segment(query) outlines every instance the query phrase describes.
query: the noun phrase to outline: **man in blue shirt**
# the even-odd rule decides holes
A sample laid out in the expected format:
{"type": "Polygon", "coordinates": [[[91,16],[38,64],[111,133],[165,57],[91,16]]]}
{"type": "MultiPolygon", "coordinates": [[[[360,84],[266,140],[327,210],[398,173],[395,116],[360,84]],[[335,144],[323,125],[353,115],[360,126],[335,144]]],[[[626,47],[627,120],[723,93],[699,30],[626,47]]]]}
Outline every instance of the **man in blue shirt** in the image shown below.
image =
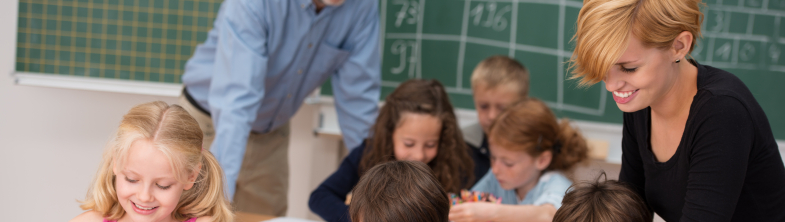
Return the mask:
{"type": "Polygon", "coordinates": [[[185,86],[180,102],[200,123],[205,135],[205,148],[210,150],[219,161],[226,175],[227,193],[238,211],[281,216],[286,212],[288,185],[288,161],[289,121],[307,96],[327,79],[331,77],[338,118],[346,146],[352,148],[361,144],[377,114],[377,106],[381,84],[380,67],[378,2],[374,0],[329,0],[226,0],[222,5],[207,40],[196,48],[193,56],[186,64],[182,80],[185,86]]]}

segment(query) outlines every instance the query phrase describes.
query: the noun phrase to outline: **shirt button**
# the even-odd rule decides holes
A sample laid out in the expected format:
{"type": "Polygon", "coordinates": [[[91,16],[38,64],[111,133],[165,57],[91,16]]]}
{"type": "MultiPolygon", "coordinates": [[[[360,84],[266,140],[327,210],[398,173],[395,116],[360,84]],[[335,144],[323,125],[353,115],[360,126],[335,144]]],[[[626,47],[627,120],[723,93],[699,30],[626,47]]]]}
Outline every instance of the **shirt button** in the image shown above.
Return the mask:
{"type": "Polygon", "coordinates": [[[487,152],[488,151],[484,148],[480,150],[482,154],[486,154],[487,152]]]}
{"type": "Polygon", "coordinates": [[[297,73],[298,71],[298,74],[302,74],[303,70],[302,72],[302,69],[298,69],[297,73]]]}
{"type": "Polygon", "coordinates": [[[301,4],[301,8],[304,8],[305,6],[305,4],[301,4]]]}
{"type": "Polygon", "coordinates": [[[311,43],[309,43],[308,46],[308,48],[312,48],[313,44],[311,43]]]}
{"type": "Polygon", "coordinates": [[[287,94],[287,99],[291,97],[291,94],[287,94]]]}

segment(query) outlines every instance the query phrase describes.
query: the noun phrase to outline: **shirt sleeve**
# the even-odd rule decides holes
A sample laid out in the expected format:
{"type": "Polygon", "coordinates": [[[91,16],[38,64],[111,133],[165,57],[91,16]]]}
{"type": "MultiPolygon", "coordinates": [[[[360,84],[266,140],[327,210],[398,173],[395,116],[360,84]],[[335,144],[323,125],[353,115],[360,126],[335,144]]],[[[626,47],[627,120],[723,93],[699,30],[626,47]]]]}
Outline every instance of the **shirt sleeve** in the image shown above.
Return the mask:
{"type": "Polygon", "coordinates": [[[348,207],[345,203],[346,197],[359,181],[358,168],[362,155],[363,148],[355,148],[342,162],[338,169],[312,192],[309,201],[309,208],[323,219],[329,222],[350,222],[348,212],[348,207]]]}
{"type": "Polygon", "coordinates": [[[251,130],[251,124],[256,120],[256,114],[260,107],[264,94],[265,71],[267,70],[266,25],[261,16],[262,4],[247,5],[240,0],[227,0],[223,4],[215,25],[220,26],[213,75],[208,95],[208,100],[216,131],[216,137],[211,146],[211,151],[219,162],[225,173],[226,179],[226,192],[229,199],[233,199],[236,184],[246,147],[248,137],[251,130]]]}
{"type": "Polygon", "coordinates": [[[493,188],[495,184],[495,177],[491,171],[490,168],[485,175],[471,188],[472,191],[476,191],[489,193],[493,193],[494,189],[493,188]]]}
{"type": "Polygon", "coordinates": [[[624,113],[623,124],[622,151],[622,160],[621,169],[619,177],[619,181],[623,182],[630,186],[645,202],[646,198],[645,193],[645,179],[642,159],[640,153],[635,131],[636,128],[635,123],[634,113],[624,113]]]}
{"type": "Polygon", "coordinates": [[[694,125],[698,127],[694,134],[694,144],[689,144],[692,148],[690,154],[690,164],[688,172],[687,187],[684,205],[680,221],[731,221],[745,180],[749,157],[754,141],[753,122],[749,112],[743,104],[735,98],[727,96],[716,96],[707,101],[696,113],[696,121],[694,125]]]}
{"type": "Polygon", "coordinates": [[[346,147],[352,148],[361,144],[363,138],[369,137],[369,128],[374,123],[378,110],[378,101],[380,96],[381,82],[381,67],[379,41],[379,28],[378,1],[370,1],[372,7],[362,10],[367,12],[357,21],[363,21],[349,36],[346,45],[350,52],[349,58],[332,77],[332,84],[339,124],[341,129],[346,147]]]}
{"type": "Polygon", "coordinates": [[[572,182],[561,174],[554,173],[549,179],[546,184],[541,194],[534,200],[533,205],[538,206],[545,204],[550,204],[554,206],[557,210],[561,207],[563,199],[567,191],[572,184],[572,182]]]}

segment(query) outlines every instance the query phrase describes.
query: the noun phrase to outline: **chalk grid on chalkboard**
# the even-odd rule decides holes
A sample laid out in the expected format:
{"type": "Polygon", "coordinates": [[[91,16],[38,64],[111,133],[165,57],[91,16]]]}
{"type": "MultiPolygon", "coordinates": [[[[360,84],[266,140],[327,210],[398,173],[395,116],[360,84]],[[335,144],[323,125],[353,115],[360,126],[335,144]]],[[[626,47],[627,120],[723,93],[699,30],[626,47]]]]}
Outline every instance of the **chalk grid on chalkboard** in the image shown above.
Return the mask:
{"type": "Polygon", "coordinates": [[[93,77],[115,79],[125,79],[155,82],[179,83],[184,63],[189,59],[195,46],[205,40],[221,1],[217,0],[33,0],[20,0],[19,7],[16,71],[24,72],[93,77]]]}
{"type": "MultiPolygon", "coordinates": [[[[565,33],[565,26],[573,26],[575,21],[565,21],[567,7],[577,13],[583,3],[577,1],[559,0],[475,0],[441,1],[411,0],[381,0],[380,7],[382,29],[383,87],[392,88],[409,78],[423,78],[423,69],[446,64],[423,64],[423,50],[428,44],[437,45],[441,42],[450,42],[442,48],[432,46],[438,50],[449,50],[449,46],[457,46],[456,56],[447,58],[449,66],[456,66],[447,70],[455,70],[454,82],[449,79],[438,79],[444,83],[450,95],[472,95],[469,79],[472,68],[479,60],[467,61],[467,47],[487,47],[479,50],[505,50],[499,53],[514,57],[521,52],[548,56],[553,59],[546,64],[528,64],[532,61],[521,61],[528,67],[548,66],[556,73],[535,73],[531,75],[556,75],[556,84],[552,86],[555,99],[544,98],[547,104],[555,109],[597,116],[603,116],[608,93],[604,89],[587,91],[596,99],[589,107],[584,104],[572,104],[564,100],[565,61],[572,55],[565,45],[573,33],[565,33]],[[559,20],[552,22],[557,25],[549,35],[555,38],[547,41],[554,43],[530,42],[520,36],[518,28],[520,19],[525,19],[521,13],[528,12],[521,7],[536,7],[543,4],[559,14],[550,16],[559,20]],[[446,32],[434,31],[434,26],[424,31],[426,17],[427,7],[451,7],[461,13],[460,17],[460,29],[456,28],[446,32]],[[431,41],[424,45],[422,41],[431,41]]],[[[533,36],[540,33],[526,33],[533,36]]],[[[532,90],[535,95],[541,91],[532,90]]],[[[439,19],[430,16],[426,19],[439,19]]],[[[525,21],[532,24],[538,21],[525,21]]]]}
{"type": "Polygon", "coordinates": [[[693,52],[693,56],[704,64],[722,68],[733,69],[756,70],[778,72],[785,72],[785,59],[779,59],[785,43],[785,39],[779,35],[783,28],[782,17],[785,16],[785,1],[779,0],[723,0],[705,1],[709,7],[703,9],[705,18],[702,25],[703,37],[693,52]]]}

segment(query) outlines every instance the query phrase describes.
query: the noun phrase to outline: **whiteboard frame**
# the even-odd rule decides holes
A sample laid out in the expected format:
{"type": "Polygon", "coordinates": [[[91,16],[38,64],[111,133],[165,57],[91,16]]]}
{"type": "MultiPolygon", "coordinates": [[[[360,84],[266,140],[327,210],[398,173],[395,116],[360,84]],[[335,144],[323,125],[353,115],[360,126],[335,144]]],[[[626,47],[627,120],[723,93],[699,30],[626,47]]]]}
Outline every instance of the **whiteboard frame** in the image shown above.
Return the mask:
{"type": "Polygon", "coordinates": [[[148,82],[129,80],[112,79],[78,76],[67,76],[63,75],[23,72],[12,72],[16,85],[31,86],[36,86],[83,90],[134,94],[176,97],[180,96],[182,89],[182,84],[148,82]]]}

